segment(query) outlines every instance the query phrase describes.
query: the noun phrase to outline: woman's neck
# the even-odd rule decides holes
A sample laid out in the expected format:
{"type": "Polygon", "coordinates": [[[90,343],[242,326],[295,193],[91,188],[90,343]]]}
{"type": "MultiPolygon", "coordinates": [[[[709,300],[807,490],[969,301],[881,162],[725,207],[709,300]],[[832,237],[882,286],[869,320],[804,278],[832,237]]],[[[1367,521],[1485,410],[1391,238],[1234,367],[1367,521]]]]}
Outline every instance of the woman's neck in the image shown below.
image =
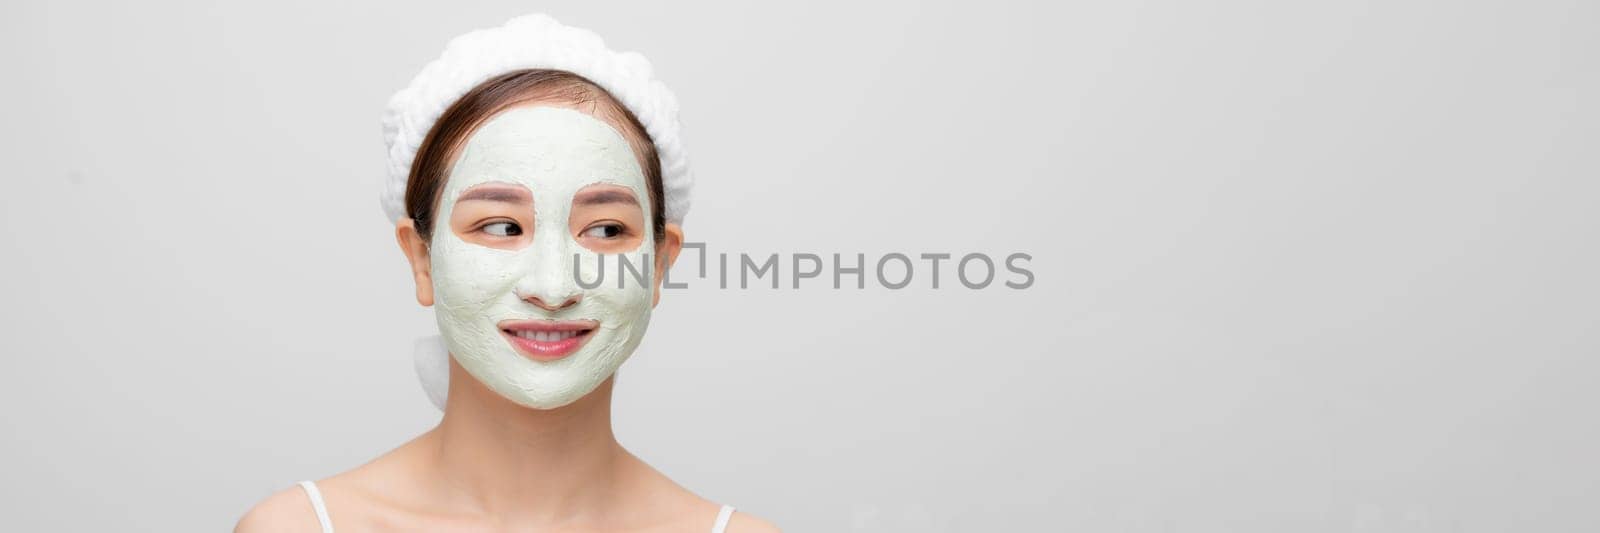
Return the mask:
{"type": "Polygon", "coordinates": [[[543,522],[559,522],[603,512],[617,498],[630,455],[617,443],[611,425],[610,410],[614,376],[574,403],[552,410],[531,409],[511,402],[481,384],[451,359],[449,395],[443,419],[432,435],[436,472],[455,503],[483,513],[505,517],[517,516],[543,522]]]}

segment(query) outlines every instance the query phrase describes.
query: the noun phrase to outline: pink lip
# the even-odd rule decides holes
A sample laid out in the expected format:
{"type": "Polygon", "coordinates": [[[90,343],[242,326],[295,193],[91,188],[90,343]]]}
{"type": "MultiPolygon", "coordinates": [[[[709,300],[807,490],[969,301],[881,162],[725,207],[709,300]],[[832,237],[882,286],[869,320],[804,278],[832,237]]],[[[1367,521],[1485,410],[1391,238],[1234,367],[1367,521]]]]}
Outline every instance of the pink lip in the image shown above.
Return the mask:
{"type": "Polygon", "coordinates": [[[574,352],[588,340],[598,328],[598,322],[590,320],[570,321],[528,320],[507,320],[497,324],[503,336],[523,355],[539,361],[551,361],[560,359],[574,352]]]}

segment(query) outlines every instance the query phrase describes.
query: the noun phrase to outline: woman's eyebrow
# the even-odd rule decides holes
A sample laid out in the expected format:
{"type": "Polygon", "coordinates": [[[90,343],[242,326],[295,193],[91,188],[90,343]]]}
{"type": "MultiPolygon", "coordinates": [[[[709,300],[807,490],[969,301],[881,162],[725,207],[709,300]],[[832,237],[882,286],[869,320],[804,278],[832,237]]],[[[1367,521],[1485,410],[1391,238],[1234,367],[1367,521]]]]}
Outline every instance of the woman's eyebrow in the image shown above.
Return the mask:
{"type": "Polygon", "coordinates": [[[614,190],[599,190],[590,192],[581,192],[574,199],[574,205],[585,206],[610,203],[619,203],[630,204],[635,206],[639,205],[637,199],[629,192],[614,190]]]}
{"type": "Polygon", "coordinates": [[[519,188],[511,187],[500,187],[491,186],[487,187],[476,187],[466,190],[457,198],[457,202],[472,200],[478,200],[515,203],[530,203],[531,199],[528,192],[519,188]]]}

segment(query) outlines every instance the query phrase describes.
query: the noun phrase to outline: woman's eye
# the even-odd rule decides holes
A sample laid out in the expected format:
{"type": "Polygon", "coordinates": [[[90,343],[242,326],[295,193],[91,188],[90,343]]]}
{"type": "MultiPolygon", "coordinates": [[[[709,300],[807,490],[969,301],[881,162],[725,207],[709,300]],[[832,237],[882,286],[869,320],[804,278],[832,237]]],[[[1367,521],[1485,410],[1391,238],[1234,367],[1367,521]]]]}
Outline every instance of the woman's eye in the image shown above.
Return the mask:
{"type": "Polygon", "coordinates": [[[512,222],[495,222],[483,226],[481,229],[486,233],[496,236],[517,236],[523,234],[520,226],[512,222]]]}
{"type": "Polygon", "coordinates": [[[587,237],[606,239],[613,239],[622,235],[623,231],[623,226],[616,224],[605,224],[607,225],[594,226],[585,230],[581,235],[587,237]]]}

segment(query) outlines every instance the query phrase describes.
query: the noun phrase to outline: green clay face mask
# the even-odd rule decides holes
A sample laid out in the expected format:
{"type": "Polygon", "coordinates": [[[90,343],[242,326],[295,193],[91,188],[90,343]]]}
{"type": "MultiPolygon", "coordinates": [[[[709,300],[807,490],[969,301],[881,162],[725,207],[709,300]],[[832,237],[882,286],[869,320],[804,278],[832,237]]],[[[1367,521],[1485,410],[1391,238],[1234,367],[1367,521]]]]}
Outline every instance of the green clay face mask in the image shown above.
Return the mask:
{"type": "Polygon", "coordinates": [[[574,199],[583,189],[599,184],[631,190],[648,222],[652,217],[646,180],[630,145],[618,131],[604,121],[576,110],[558,107],[514,107],[488,120],[467,139],[442,191],[430,251],[437,322],[449,353],[469,374],[498,394],[527,408],[550,409],[566,405],[588,394],[613,374],[637,347],[646,329],[653,304],[653,284],[628,277],[619,281],[618,262],[623,260],[649,273],[655,236],[648,223],[637,229],[644,235],[635,249],[603,255],[581,245],[569,225],[574,199]],[[461,194],[483,184],[523,189],[531,195],[533,228],[520,228],[533,238],[518,248],[493,247],[465,241],[448,225],[461,194]],[[609,270],[600,282],[602,264],[609,270]]]}

